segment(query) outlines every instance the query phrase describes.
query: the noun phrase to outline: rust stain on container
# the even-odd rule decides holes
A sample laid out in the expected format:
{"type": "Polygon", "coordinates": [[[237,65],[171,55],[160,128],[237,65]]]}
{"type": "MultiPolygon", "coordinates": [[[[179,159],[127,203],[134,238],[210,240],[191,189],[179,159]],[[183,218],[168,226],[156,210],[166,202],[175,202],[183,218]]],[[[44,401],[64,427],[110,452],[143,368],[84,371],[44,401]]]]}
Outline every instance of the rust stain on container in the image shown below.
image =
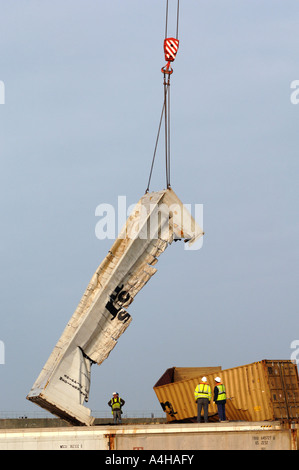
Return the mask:
{"type": "MultiPolygon", "coordinates": [[[[197,416],[197,408],[194,398],[194,390],[203,375],[207,376],[213,394],[215,377],[219,375],[226,387],[227,399],[226,410],[227,420],[259,421],[276,420],[288,422],[299,422],[299,387],[298,370],[296,364],[289,360],[262,360],[262,361],[230,369],[213,371],[208,368],[190,368],[188,377],[188,368],[181,368],[187,370],[185,374],[174,368],[168,369],[154,386],[154,390],[163,409],[166,413],[168,422],[183,421],[195,421],[197,416]],[[180,380],[180,374],[188,378],[180,380]],[[176,376],[179,380],[175,380],[176,376]]],[[[209,417],[211,421],[218,419],[217,408],[212,398],[209,408],[209,417]]]]}
{"type": "Polygon", "coordinates": [[[110,434],[105,434],[104,436],[107,440],[107,444],[108,450],[115,450],[115,434],[109,433],[110,434]]]}

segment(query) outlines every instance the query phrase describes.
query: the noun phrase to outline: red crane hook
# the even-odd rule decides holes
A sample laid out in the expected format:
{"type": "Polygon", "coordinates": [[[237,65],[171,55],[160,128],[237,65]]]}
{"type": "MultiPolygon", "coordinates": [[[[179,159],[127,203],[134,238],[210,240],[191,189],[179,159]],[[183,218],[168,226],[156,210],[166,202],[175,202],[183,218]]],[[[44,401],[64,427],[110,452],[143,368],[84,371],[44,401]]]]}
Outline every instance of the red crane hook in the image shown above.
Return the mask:
{"type": "Polygon", "coordinates": [[[179,44],[179,40],[174,38],[166,38],[164,41],[164,49],[165,59],[168,63],[160,70],[164,73],[168,74],[172,74],[173,72],[172,68],[170,67],[170,63],[174,61],[178,50],[179,44]]]}

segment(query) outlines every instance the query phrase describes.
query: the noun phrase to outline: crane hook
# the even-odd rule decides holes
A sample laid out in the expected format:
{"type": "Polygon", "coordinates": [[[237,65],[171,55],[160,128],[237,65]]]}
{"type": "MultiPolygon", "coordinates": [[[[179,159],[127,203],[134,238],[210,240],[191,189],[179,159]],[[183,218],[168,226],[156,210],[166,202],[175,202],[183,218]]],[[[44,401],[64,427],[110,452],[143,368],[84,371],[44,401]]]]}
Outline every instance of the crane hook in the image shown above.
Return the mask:
{"type": "Polygon", "coordinates": [[[166,38],[164,41],[164,49],[165,59],[167,63],[163,68],[162,66],[161,72],[164,73],[169,74],[169,75],[173,73],[173,69],[170,67],[170,63],[174,61],[178,50],[179,44],[179,40],[175,38],[166,38]]]}

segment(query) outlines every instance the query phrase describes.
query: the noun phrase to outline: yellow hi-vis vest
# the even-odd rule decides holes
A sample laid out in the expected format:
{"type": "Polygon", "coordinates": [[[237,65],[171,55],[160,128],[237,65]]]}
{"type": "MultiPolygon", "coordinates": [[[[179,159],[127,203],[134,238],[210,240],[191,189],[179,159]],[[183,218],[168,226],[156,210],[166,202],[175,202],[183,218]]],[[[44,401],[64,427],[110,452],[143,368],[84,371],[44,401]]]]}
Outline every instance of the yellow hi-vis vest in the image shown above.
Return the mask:
{"type": "Polygon", "coordinates": [[[198,398],[208,398],[210,402],[212,396],[211,389],[209,385],[205,383],[201,383],[197,385],[194,392],[195,401],[197,401],[198,398]]]}
{"type": "Polygon", "coordinates": [[[112,411],[119,410],[121,407],[121,403],[120,398],[116,398],[116,399],[113,398],[112,397],[111,402],[112,411]]]}
{"type": "Polygon", "coordinates": [[[226,395],[225,386],[222,384],[218,385],[217,384],[218,392],[217,401],[226,400],[226,395]]]}

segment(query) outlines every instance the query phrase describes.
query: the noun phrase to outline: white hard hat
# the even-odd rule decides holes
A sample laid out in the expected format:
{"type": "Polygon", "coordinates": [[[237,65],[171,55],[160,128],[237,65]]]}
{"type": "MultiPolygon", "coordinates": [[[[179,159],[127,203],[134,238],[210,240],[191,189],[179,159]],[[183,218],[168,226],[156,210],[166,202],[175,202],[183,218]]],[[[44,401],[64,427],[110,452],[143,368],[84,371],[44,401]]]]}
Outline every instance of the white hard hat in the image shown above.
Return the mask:
{"type": "Polygon", "coordinates": [[[202,377],[202,382],[207,382],[207,377],[203,376],[205,377],[202,377]]]}
{"type": "Polygon", "coordinates": [[[216,377],[215,380],[217,382],[221,382],[221,381],[220,377],[216,377]]]}
{"type": "Polygon", "coordinates": [[[113,395],[117,395],[118,393],[117,392],[113,392],[113,395]]]}

